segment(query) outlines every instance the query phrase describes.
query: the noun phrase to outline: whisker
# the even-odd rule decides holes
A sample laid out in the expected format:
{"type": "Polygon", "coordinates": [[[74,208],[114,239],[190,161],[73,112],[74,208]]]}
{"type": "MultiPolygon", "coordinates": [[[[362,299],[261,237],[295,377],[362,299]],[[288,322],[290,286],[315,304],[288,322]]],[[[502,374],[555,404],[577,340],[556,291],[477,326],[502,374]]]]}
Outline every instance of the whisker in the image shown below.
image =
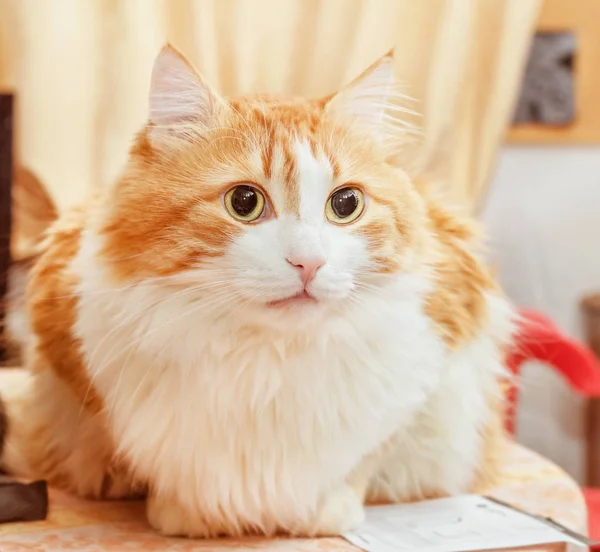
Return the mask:
{"type": "MultiPolygon", "coordinates": [[[[165,301],[180,297],[186,293],[191,293],[212,287],[212,286],[198,286],[186,289],[174,294],[167,295],[160,299],[145,307],[140,311],[122,320],[106,334],[96,346],[94,350],[86,361],[89,367],[93,365],[94,359],[102,344],[111,336],[122,329],[128,323],[132,323],[137,319],[141,318],[148,314],[151,309],[156,307],[165,301]]],[[[90,379],[82,405],[84,405],[96,379],[104,370],[106,362],[94,374],[90,379]]],[[[221,282],[215,282],[214,286],[224,287],[228,284],[221,282]]],[[[112,352],[115,346],[114,344],[108,352],[112,352]]],[[[79,419],[81,415],[80,411],[79,419]]]]}
{"type": "Polygon", "coordinates": [[[96,352],[108,337],[111,337],[116,331],[120,331],[124,326],[147,314],[151,310],[162,304],[166,301],[172,301],[187,295],[198,293],[205,290],[210,290],[214,287],[226,287],[228,284],[221,282],[214,282],[204,285],[198,285],[191,287],[185,288],[173,294],[164,295],[145,307],[141,312],[135,312],[131,315],[121,319],[115,328],[111,329],[98,344],[90,356],[89,363],[91,366],[96,352]]]}
{"type": "Polygon", "coordinates": [[[228,107],[228,108],[232,110],[239,116],[246,126],[251,134],[253,138],[253,143],[254,147],[260,147],[260,142],[256,134],[250,125],[245,117],[229,102],[223,100],[228,107]]]}
{"type": "MultiPolygon", "coordinates": [[[[149,336],[154,334],[168,325],[206,306],[217,299],[221,299],[224,296],[231,296],[231,290],[221,290],[220,292],[211,295],[208,299],[208,301],[199,300],[189,305],[192,309],[185,310],[181,313],[146,332],[131,341],[125,348],[121,349],[107,360],[103,364],[96,372],[96,375],[100,373],[109,365],[121,354],[138,344],[149,336]]],[[[114,345],[108,352],[114,351],[116,345],[114,345]]],[[[193,289],[193,288],[185,291],[189,292],[197,290],[193,289]]],[[[166,297],[164,300],[172,299],[174,297],[166,297]]]]}

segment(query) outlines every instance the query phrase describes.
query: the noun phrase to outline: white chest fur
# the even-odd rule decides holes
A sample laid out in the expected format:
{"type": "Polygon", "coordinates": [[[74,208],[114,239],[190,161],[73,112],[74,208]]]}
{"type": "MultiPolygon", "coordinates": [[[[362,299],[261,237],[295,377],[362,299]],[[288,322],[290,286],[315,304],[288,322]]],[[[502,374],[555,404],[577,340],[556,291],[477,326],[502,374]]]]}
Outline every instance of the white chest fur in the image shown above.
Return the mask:
{"type": "MultiPolygon", "coordinates": [[[[88,258],[83,276],[77,328],[94,385],[104,398],[118,447],[126,454],[136,472],[160,492],[175,493],[182,503],[214,513],[226,510],[251,523],[268,515],[285,521],[309,514],[321,493],[341,483],[360,460],[399,429],[409,426],[446,377],[449,362],[443,344],[422,312],[420,287],[409,278],[400,278],[389,289],[385,299],[375,297],[341,316],[328,318],[308,327],[256,327],[244,315],[218,320],[208,306],[209,299],[150,285],[107,291],[99,267],[92,267],[88,258]]],[[[474,427],[475,419],[466,422],[474,427]]]]}

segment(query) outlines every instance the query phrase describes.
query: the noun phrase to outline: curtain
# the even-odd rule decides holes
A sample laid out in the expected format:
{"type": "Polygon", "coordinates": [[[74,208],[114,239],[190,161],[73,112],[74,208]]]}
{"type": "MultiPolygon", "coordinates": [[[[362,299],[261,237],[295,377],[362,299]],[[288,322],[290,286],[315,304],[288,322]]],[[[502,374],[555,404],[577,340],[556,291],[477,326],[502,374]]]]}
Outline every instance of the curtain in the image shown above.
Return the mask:
{"type": "Polygon", "coordinates": [[[370,63],[394,46],[397,60],[397,73],[420,116],[417,121],[423,132],[405,151],[416,171],[426,171],[442,181],[455,201],[474,211],[483,195],[498,146],[511,114],[541,0],[0,0],[0,88],[14,91],[17,96],[17,148],[19,162],[43,182],[60,211],[83,200],[92,189],[110,184],[123,164],[132,135],[145,122],[147,96],[152,60],[164,42],[169,40],[190,58],[210,83],[226,96],[253,92],[281,92],[311,96],[330,93],[365,69],[370,63]]]}

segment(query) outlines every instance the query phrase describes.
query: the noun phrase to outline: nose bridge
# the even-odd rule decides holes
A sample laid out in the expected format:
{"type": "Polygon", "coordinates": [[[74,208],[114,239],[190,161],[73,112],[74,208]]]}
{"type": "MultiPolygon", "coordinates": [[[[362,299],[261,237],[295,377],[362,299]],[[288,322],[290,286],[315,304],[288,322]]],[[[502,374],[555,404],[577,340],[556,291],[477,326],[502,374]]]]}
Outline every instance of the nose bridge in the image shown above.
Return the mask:
{"type": "Polygon", "coordinates": [[[325,251],[322,242],[319,229],[317,225],[313,223],[300,221],[295,221],[288,227],[288,236],[287,253],[288,257],[300,260],[310,261],[312,259],[325,259],[325,251]]]}

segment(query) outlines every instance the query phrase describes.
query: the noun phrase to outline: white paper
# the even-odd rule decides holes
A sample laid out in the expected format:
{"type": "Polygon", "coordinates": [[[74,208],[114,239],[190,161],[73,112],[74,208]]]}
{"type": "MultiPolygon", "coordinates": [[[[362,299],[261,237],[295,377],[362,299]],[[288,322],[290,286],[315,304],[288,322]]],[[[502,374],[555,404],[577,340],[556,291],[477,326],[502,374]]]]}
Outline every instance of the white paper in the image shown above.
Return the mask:
{"type": "Polygon", "coordinates": [[[416,503],[369,507],[366,511],[366,520],[360,528],[343,536],[350,542],[368,552],[416,551],[423,552],[461,552],[518,547],[560,542],[579,544],[579,542],[544,522],[476,495],[466,495],[457,497],[432,500],[416,503]]]}

